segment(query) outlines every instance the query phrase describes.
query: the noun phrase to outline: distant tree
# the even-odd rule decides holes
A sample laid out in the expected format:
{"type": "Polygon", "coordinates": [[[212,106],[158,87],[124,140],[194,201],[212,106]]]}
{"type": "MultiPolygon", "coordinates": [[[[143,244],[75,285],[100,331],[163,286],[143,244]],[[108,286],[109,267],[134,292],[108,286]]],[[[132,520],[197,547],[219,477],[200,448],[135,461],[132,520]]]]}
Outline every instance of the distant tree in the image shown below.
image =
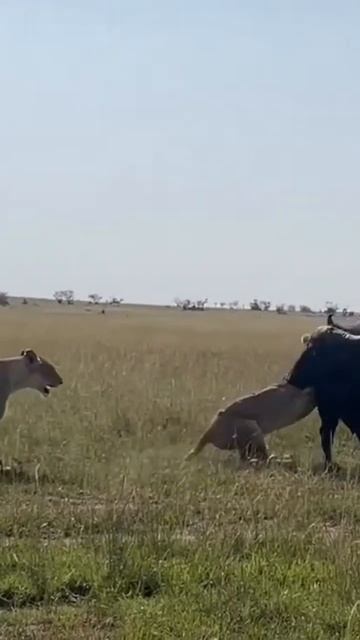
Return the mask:
{"type": "Polygon", "coordinates": [[[63,292],[61,291],[55,291],[53,295],[53,296],[58,304],[62,304],[64,300],[63,296],[63,292]]]}
{"type": "Polygon", "coordinates": [[[110,305],[120,305],[124,300],[125,299],[121,298],[112,297],[109,302],[110,305]]]}
{"type": "Polygon", "coordinates": [[[336,313],[338,309],[338,305],[330,301],[327,301],[325,304],[325,311],[327,314],[332,313],[336,313]]]}
{"type": "Polygon", "coordinates": [[[28,303],[28,302],[27,298],[23,298],[22,304],[25,305],[29,304],[28,303]]]}
{"type": "Polygon", "coordinates": [[[287,309],[288,313],[295,313],[296,311],[296,306],[292,304],[291,304],[287,306],[287,309]]]}
{"type": "Polygon", "coordinates": [[[275,312],[281,315],[286,315],[287,313],[287,311],[284,304],[279,304],[281,305],[277,305],[275,310],[277,311],[275,312]]]}
{"type": "Polygon", "coordinates": [[[260,307],[262,311],[269,311],[271,307],[271,302],[269,301],[264,300],[260,301],[260,307]]]}
{"type": "Polygon", "coordinates": [[[197,300],[195,306],[196,310],[200,310],[202,311],[204,310],[206,305],[208,302],[208,298],[203,299],[197,300]]]}
{"type": "Polygon", "coordinates": [[[349,310],[347,307],[344,307],[341,312],[342,316],[345,317],[350,317],[354,316],[354,312],[349,310]]]}
{"type": "Polygon", "coordinates": [[[6,292],[0,292],[0,306],[4,307],[9,306],[10,303],[8,297],[8,293],[6,292]]]}
{"type": "Polygon", "coordinates": [[[310,306],[306,305],[300,305],[299,309],[301,313],[313,313],[313,312],[310,306]]]}
{"type": "Polygon", "coordinates": [[[98,304],[101,302],[102,298],[102,296],[97,293],[91,293],[93,294],[89,294],[88,296],[90,303],[94,304],[98,304]]]}
{"type": "Polygon", "coordinates": [[[256,311],[260,311],[261,309],[260,303],[259,302],[257,298],[254,298],[252,302],[250,302],[250,310],[256,311]]]}
{"type": "Polygon", "coordinates": [[[69,289],[62,291],[63,295],[63,298],[68,305],[73,305],[74,303],[74,291],[70,289],[69,289]]]}
{"type": "Polygon", "coordinates": [[[220,304],[219,302],[220,306],[222,309],[226,307],[226,302],[220,302],[220,304]]]}
{"type": "Polygon", "coordinates": [[[228,303],[229,308],[233,310],[237,309],[239,305],[239,301],[237,300],[235,300],[228,303]]]}
{"type": "Polygon", "coordinates": [[[344,307],[341,312],[343,317],[349,317],[355,314],[352,313],[354,312],[349,311],[347,307],[344,307]]]}
{"type": "Polygon", "coordinates": [[[66,303],[66,304],[70,305],[74,304],[74,291],[70,289],[65,289],[67,290],[63,290],[55,291],[53,295],[53,296],[57,303],[60,304],[66,303]]]}

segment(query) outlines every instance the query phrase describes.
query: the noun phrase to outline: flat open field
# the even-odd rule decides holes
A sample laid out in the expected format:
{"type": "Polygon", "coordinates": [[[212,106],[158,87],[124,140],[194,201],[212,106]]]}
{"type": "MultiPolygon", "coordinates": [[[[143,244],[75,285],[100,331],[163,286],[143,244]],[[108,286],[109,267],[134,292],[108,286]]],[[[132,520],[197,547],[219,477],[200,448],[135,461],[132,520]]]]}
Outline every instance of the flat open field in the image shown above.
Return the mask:
{"type": "Polygon", "coordinates": [[[269,438],[269,449],[276,454],[293,453],[299,466],[297,473],[278,466],[258,469],[239,467],[238,456],[207,447],[197,459],[184,463],[183,458],[219,408],[239,395],[278,380],[288,369],[301,348],[300,335],[318,324],[315,319],[240,312],[185,313],[173,310],[122,309],[102,315],[94,311],[29,306],[1,310],[0,354],[4,356],[18,355],[22,348],[32,347],[57,365],[66,383],[46,400],[33,392],[23,392],[11,398],[7,416],[1,424],[0,456],[6,461],[16,457],[24,463],[24,476],[0,485],[0,639],[94,639],[277,640],[346,640],[360,638],[360,552],[359,449],[343,426],[338,430],[334,455],[345,471],[337,477],[322,476],[318,470],[321,455],[316,411],[308,419],[269,438]]]}

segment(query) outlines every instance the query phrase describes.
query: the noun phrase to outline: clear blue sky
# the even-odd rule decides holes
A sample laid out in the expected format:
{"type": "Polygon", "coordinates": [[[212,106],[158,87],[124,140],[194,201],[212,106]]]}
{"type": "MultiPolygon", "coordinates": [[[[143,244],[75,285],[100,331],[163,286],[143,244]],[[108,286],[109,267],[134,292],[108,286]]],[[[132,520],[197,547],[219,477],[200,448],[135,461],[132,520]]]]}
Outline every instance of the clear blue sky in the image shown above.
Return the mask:
{"type": "Polygon", "coordinates": [[[328,299],[360,309],[360,82],[360,3],[353,1],[311,0],[193,0],[2,0],[0,4],[0,35],[1,121],[0,160],[1,288],[18,295],[51,295],[56,288],[73,288],[80,297],[94,290],[106,295],[118,295],[132,301],[172,302],[173,296],[247,301],[254,296],[278,302],[322,304],[328,299]]]}

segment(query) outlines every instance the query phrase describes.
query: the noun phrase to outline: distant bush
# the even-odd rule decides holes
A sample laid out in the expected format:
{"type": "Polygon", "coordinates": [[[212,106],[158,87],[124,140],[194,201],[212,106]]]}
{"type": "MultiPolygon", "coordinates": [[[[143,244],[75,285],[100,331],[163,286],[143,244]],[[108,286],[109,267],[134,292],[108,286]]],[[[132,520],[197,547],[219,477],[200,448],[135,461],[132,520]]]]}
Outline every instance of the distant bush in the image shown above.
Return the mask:
{"type": "Polygon", "coordinates": [[[54,292],[53,296],[58,304],[62,304],[65,303],[69,305],[75,304],[74,303],[74,291],[70,289],[66,289],[68,290],[63,290],[54,292]]]}
{"type": "Polygon", "coordinates": [[[7,292],[0,292],[0,306],[5,307],[9,305],[10,304],[9,301],[7,292]]]}
{"type": "Polygon", "coordinates": [[[276,313],[280,314],[281,315],[285,315],[287,314],[287,310],[285,309],[285,305],[283,304],[276,306],[276,313]]]}
{"type": "Polygon", "coordinates": [[[271,302],[266,300],[259,300],[255,297],[250,304],[250,309],[254,311],[269,311],[271,307],[271,302]]]}

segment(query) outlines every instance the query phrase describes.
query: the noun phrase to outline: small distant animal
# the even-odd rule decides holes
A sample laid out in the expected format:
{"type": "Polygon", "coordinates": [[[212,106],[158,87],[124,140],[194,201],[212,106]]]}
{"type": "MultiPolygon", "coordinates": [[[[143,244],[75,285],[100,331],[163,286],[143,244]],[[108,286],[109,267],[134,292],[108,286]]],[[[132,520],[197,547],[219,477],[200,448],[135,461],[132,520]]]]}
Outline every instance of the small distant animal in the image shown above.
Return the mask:
{"type": "Polygon", "coordinates": [[[270,386],[258,392],[240,398],[216,414],[209,427],[201,437],[197,444],[186,456],[187,460],[198,454],[209,443],[222,450],[238,450],[241,461],[251,458],[267,460],[269,455],[265,442],[265,435],[293,424],[309,415],[316,406],[312,389],[300,390],[286,382],[281,383],[270,386]]]}
{"type": "Polygon", "coordinates": [[[320,431],[321,443],[325,459],[325,469],[332,468],[332,444],[340,419],[360,441],[360,336],[351,334],[331,326],[324,326],[317,329],[311,334],[302,337],[302,342],[307,346],[295,363],[287,378],[288,383],[302,389],[311,386],[314,390],[315,400],[321,422],[320,431]]]}
{"type": "Polygon", "coordinates": [[[55,388],[63,384],[63,379],[52,364],[44,358],[37,355],[33,349],[24,349],[20,356],[4,359],[0,359],[0,420],[4,417],[9,397],[16,392],[27,388],[36,390],[41,393],[44,397],[48,397],[52,388],[55,388]]]}

